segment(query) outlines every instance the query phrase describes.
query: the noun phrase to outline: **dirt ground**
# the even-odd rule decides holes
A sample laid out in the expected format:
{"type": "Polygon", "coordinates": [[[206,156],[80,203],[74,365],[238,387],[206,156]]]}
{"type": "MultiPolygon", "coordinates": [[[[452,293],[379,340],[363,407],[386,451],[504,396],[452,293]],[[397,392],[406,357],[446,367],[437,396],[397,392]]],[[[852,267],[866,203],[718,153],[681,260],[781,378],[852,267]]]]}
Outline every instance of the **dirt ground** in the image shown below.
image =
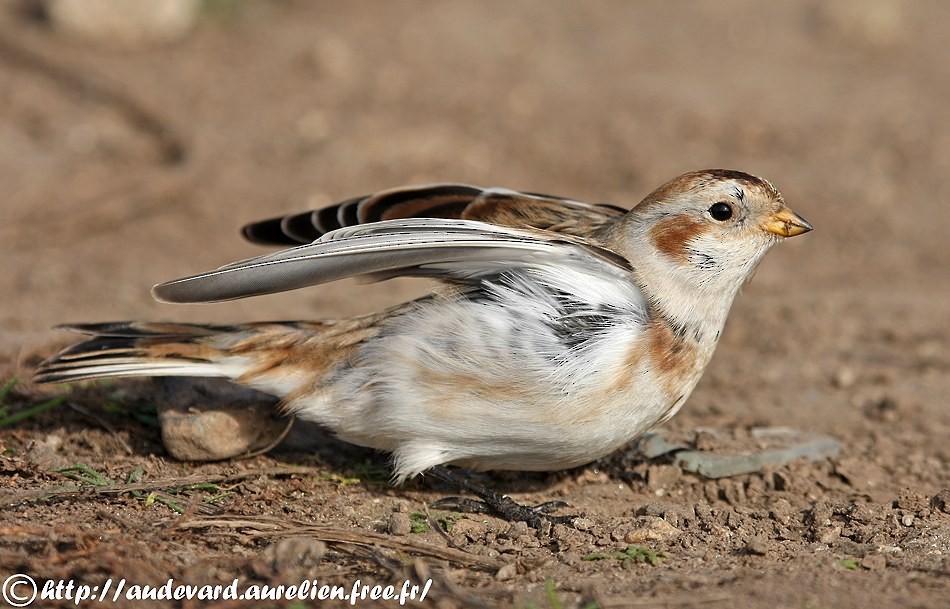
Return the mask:
{"type": "MultiPolygon", "coordinates": [[[[175,44],[129,49],[81,41],[58,32],[29,2],[7,2],[0,9],[0,381],[20,380],[0,401],[0,580],[16,573],[92,586],[125,578],[129,584],[287,584],[316,579],[323,585],[433,583],[422,606],[837,608],[950,606],[950,250],[950,64],[946,57],[950,4],[941,1],[709,2],[347,2],[207,2],[192,33],[175,44]],[[259,457],[211,463],[178,462],[165,453],[154,417],[162,385],[147,380],[89,384],[72,389],[31,385],[31,369],[70,338],[48,328],[58,322],[133,319],[224,321],[334,317],[369,311],[424,292],[423,283],[342,284],[218,305],[173,308],[150,300],[151,284],[257,254],[237,233],[242,223],[400,184],[445,181],[504,186],[630,206],[669,177],[706,166],[735,168],[768,177],[817,229],[771,252],[735,305],[717,354],[690,401],[665,429],[712,452],[764,425],[831,435],[841,441],[839,456],[713,481],[683,471],[669,459],[645,460],[633,446],[586,468],[549,474],[490,474],[477,479],[528,504],[562,498],[581,519],[540,532],[484,515],[457,516],[427,506],[455,490],[428,480],[390,487],[385,457],[323,438],[316,453],[284,448],[259,457]]],[[[311,606],[309,602],[260,602],[248,606],[311,606]]],[[[153,605],[190,607],[203,603],[183,600],[153,605]]]]}

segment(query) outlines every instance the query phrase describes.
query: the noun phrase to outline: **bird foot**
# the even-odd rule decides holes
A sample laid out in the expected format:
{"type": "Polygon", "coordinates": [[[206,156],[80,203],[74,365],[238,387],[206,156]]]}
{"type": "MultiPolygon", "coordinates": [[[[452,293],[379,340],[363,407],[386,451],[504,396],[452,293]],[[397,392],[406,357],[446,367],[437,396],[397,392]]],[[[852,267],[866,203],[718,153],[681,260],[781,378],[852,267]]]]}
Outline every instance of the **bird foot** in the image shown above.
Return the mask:
{"type": "Polygon", "coordinates": [[[448,509],[469,513],[492,513],[500,516],[509,521],[521,521],[538,530],[542,529],[545,522],[571,526],[577,515],[551,515],[553,511],[569,505],[565,502],[558,500],[550,501],[531,506],[520,504],[509,497],[477,484],[465,477],[441,467],[436,467],[429,471],[436,478],[477,495],[479,499],[452,497],[443,498],[433,503],[433,507],[448,509]]]}

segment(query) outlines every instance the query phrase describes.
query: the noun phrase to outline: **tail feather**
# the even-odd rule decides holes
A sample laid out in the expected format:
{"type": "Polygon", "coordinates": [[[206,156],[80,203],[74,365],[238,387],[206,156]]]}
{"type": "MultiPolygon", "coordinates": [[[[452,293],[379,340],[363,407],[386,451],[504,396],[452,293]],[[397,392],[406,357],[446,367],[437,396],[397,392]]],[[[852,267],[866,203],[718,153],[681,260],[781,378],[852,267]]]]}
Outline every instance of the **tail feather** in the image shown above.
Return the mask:
{"type": "Polygon", "coordinates": [[[264,322],[236,325],[216,325],[131,322],[67,325],[60,328],[87,335],[87,339],[65,349],[39,366],[33,378],[37,383],[58,383],[109,377],[158,376],[220,377],[278,396],[285,396],[305,386],[312,388],[325,376],[347,363],[359,345],[380,332],[379,322],[388,314],[382,313],[336,322],[264,322]]]}
{"type": "Polygon", "coordinates": [[[169,338],[175,337],[182,338],[189,338],[239,331],[242,327],[231,325],[147,322],[135,322],[124,321],[120,322],[85,323],[75,324],[62,324],[55,326],[55,329],[65,330],[77,333],[99,337],[134,338],[154,337],[169,338]]]}
{"type": "Polygon", "coordinates": [[[111,377],[134,376],[176,376],[231,377],[234,372],[224,362],[225,352],[211,344],[213,338],[236,329],[230,326],[171,324],[151,324],[131,322],[66,325],[60,328],[92,336],[88,340],[72,345],[41,364],[34,375],[34,381],[40,383],[57,383],[111,377]]]}

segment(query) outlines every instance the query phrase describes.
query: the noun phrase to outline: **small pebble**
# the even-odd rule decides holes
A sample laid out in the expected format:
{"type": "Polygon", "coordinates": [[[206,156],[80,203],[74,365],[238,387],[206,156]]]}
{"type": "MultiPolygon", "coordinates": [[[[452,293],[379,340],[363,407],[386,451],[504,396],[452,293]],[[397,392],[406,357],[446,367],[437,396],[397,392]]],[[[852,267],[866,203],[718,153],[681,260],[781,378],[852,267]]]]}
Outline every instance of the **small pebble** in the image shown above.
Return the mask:
{"type": "Polygon", "coordinates": [[[401,536],[407,536],[411,531],[411,521],[409,515],[404,512],[395,512],[390,515],[389,526],[389,531],[392,535],[401,536]]]}
{"type": "Polygon", "coordinates": [[[788,525],[791,521],[794,512],[794,508],[787,500],[779,499],[771,506],[769,514],[772,519],[782,525],[788,525]]]}
{"type": "Polygon", "coordinates": [[[842,367],[835,372],[832,378],[832,384],[838,388],[845,389],[854,385],[857,379],[857,375],[853,369],[846,367],[842,367]]]}
{"type": "Polygon", "coordinates": [[[858,379],[858,375],[851,368],[843,367],[835,371],[834,376],[831,377],[831,384],[840,389],[846,389],[854,385],[854,384],[858,379]]]}
{"type": "Polygon", "coordinates": [[[768,552],[768,545],[766,541],[760,537],[753,537],[746,545],[745,549],[748,554],[760,556],[765,556],[768,552]]]}
{"type": "Polygon", "coordinates": [[[304,567],[311,568],[317,566],[322,560],[326,552],[326,543],[312,537],[300,536],[282,539],[271,546],[273,550],[273,564],[276,572],[280,572],[297,567],[304,567]]]}
{"type": "Polygon", "coordinates": [[[909,527],[913,526],[915,519],[914,515],[907,514],[901,517],[901,524],[904,526],[909,527]]]}
{"type": "Polygon", "coordinates": [[[92,41],[116,48],[142,48],[181,39],[193,28],[198,18],[201,7],[199,0],[162,0],[118,2],[114,0],[49,0],[46,4],[46,13],[55,30],[86,40],[92,41]]]}
{"type": "Polygon", "coordinates": [[[497,571],[495,575],[495,579],[499,581],[508,581],[514,579],[517,575],[517,566],[514,564],[506,564],[497,571]]]}
{"type": "Polygon", "coordinates": [[[576,566],[582,563],[582,557],[578,554],[571,552],[563,553],[557,556],[559,562],[568,566],[576,566]]]}
{"type": "Polygon", "coordinates": [[[280,439],[286,430],[288,420],[276,416],[271,397],[260,400],[258,392],[225,384],[223,379],[188,379],[173,377],[163,383],[163,398],[156,406],[164,447],[174,458],[184,461],[212,461],[232,458],[271,446],[280,439]]]}
{"type": "MultiPolygon", "coordinates": [[[[326,552],[326,543],[314,538],[303,536],[296,536],[283,539],[269,546],[249,563],[249,569],[256,577],[268,579],[279,573],[292,577],[307,577],[311,571],[321,563],[326,552]]],[[[239,546],[234,546],[231,551],[237,555],[245,554],[245,550],[239,546]]]]}
{"type": "Polygon", "coordinates": [[[624,537],[625,542],[633,544],[643,544],[648,542],[667,541],[678,537],[681,533],[681,531],[665,520],[655,516],[646,516],[639,519],[640,526],[626,533],[624,537]]]}
{"type": "Polygon", "coordinates": [[[517,539],[529,533],[527,523],[520,521],[511,523],[504,535],[510,539],[517,539]]]}
{"type": "Polygon", "coordinates": [[[934,509],[944,513],[950,514],[950,489],[945,489],[937,494],[931,499],[930,504],[934,509]]]}

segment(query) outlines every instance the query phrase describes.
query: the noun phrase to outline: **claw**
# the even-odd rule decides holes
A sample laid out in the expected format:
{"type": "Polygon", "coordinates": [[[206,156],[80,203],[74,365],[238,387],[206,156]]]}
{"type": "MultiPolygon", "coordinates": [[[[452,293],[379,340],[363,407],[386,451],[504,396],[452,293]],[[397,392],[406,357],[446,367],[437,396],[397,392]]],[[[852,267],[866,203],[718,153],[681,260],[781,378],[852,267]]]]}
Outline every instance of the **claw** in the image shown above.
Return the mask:
{"type": "Polygon", "coordinates": [[[560,508],[569,507],[569,503],[561,500],[554,500],[550,501],[544,502],[531,507],[531,509],[544,514],[548,514],[560,508]]]}

